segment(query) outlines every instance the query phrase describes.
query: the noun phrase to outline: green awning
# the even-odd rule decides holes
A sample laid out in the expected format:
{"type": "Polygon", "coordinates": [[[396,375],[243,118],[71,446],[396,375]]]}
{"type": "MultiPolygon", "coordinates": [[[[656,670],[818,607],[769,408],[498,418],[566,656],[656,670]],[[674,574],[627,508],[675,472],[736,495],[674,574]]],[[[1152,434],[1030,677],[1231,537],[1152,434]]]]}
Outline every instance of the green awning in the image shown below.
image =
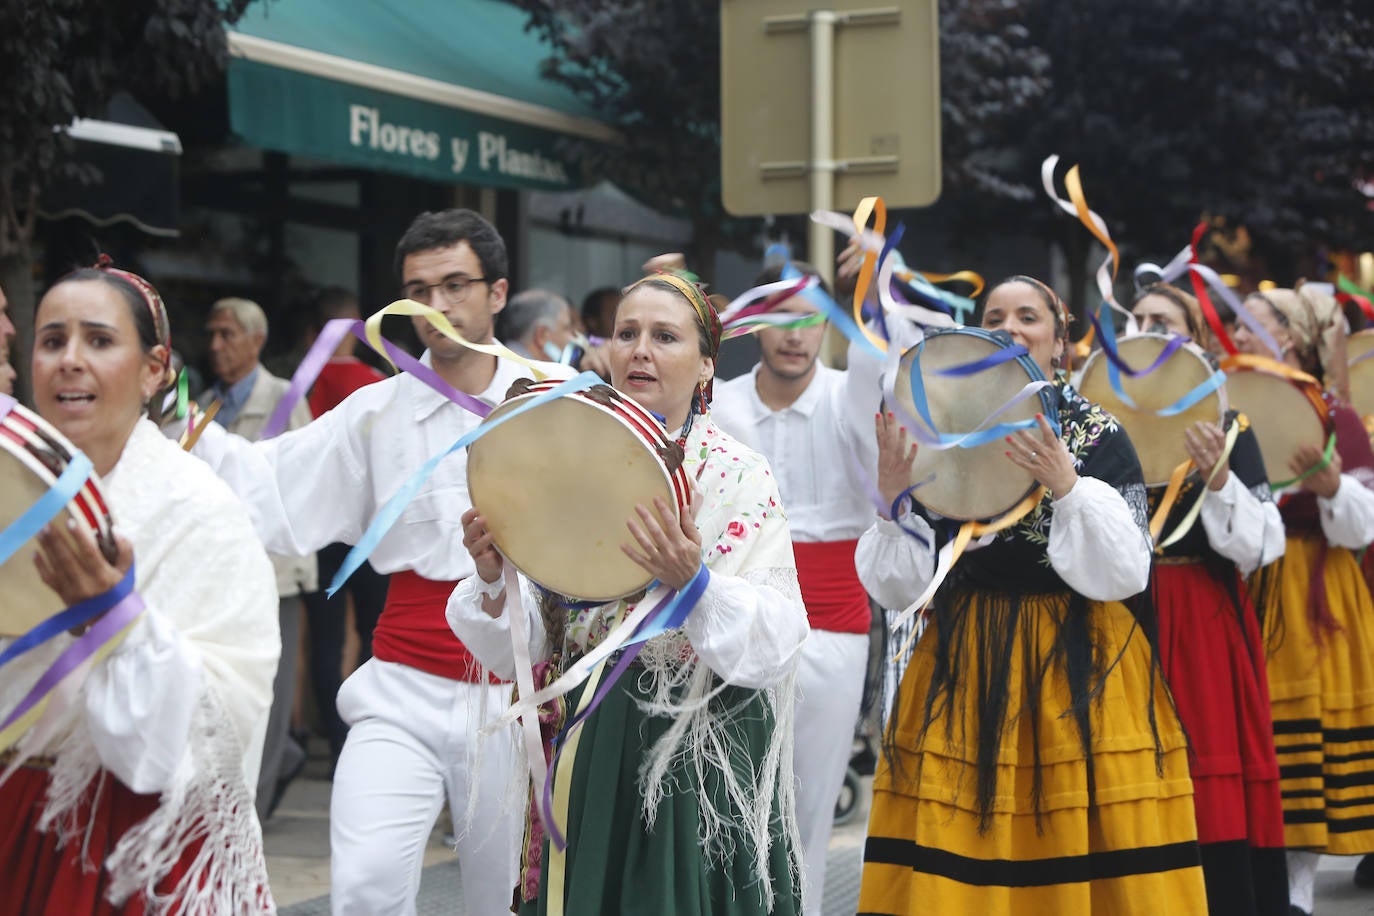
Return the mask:
{"type": "Polygon", "coordinates": [[[231,128],[246,142],[255,146],[328,161],[407,174],[440,182],[549,190],[566,189],[580,184],[571,166],[557,153],[556,140],[567,135],[613,142],[617,135],[568,90],[539,76],[538,63],[549,54],[548,47],[524,29],[525,14],[500,0],[353,0],[345,5],[325,0],[276,0],[254,4],[229,35],[231,58],[228,77],[231,128]]]}

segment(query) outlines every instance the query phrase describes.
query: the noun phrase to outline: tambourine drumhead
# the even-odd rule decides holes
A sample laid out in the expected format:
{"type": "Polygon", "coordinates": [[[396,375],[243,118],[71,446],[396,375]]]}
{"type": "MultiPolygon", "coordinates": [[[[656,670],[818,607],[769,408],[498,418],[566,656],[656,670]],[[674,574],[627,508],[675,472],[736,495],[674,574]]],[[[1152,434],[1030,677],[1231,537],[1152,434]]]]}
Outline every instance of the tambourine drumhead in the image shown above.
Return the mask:
{"type": "MultiPolygon", "coordinates": [[[[0,530],[5,529],[42,497],[58,478],[49,467],[56,454],[64,465],[74,451],[59,434],[34,414],[17,405],[0,429],[0,530]],[[48,447],[42,457],[31,436],[34,428],[41,428],[58,448],[48,447]]],[[[31,539],[17,550],[0,568],[0,637],[15,637],[25,633],[43,621],[64,610],[65,604],[40,578],[34,564],[37,540],[31,539]]],[[[92,474],[83,488],[56,518],[57,523],[70,518],[80,530],[97,538],[100,543],[111,543],[106,499],[100,492],[98,480],[92,474]]]]}
{"type": "MultiPolygon", "coordinates": [[[[1139,457],[1147,487],[1167,485],[1174,468],[1188,460],[1184,431],[1199,420],[1221,424],[1227,411],[1224,389],[1215,390],[1187,410],[1172,416],[1159,416],[1156,412],[1173,404],[1212,376],[1215,370],[1195,345],[1185,344],[1154,372],[1135,378],[1121,372],[1121,386],[1137,406],[1131,408],[1117,396],[1110,383],[1107,355],[1099,349],[1086,362],[1078,390],[1090,401],[1096,402],[1116,418],[1128,433],[1139,457]]],[[[1165,349],[1171,337],[1161,334],[1143,333],[1118,340],[1118,351],[1127,365],[1141,369],[1152,365],[1165,349]]]]}
{"type": "MultiPolygon", "coordinates": [[[[681,467],[670,471],[654,448],[667,438],[652,442],[643,423],[657,424],[633,404],[607,405],[573,394],[534,408],[490,431],[469,447],[467,474],[472,503],[480,510],[499,550],[530,579],[563,596],[587,601],[607,601],[633,594],[651,583],[652,577],[622,553],[620,545],[633,542],[626,525],[640,504],[651,507],[655,498],[662,498],[679,518],[691,488],[681,467]]],[[[497,406],[486,422],[491,422],[537,394],[540,385],[497,406]]]]}
{"type": "Polygon", "coordinates": [[[1240,369],[1228,373],[1227,387],[1231,406],[1246,416],[1255,435],[1265,464],[1268,480],[1272,483],[1293,479],[1294,475],[1289,463],[1301,446],[1308,445],[1324,448],[1328,433],[1327,416],[1295,382],[1260,370],[1240,369]]]}
{"type": "MultiPolygon", "coordinates": [[[[1005,345],[979,329],[959,329],[928,333],[922,347],[912,347],[901,359],[896,385],[896,398],[906,414],[919,420],[910,392],[910,373],[918,351],[929,413],[939,433],[956,435],[971,432],[1029,382],[1043,377],[1029,357],[1012,360],[970,376],[943,376],[936,371],[970,363],[993,354],[1005,345]]],[[[943,517],[961,520],[990,519],[1011,509],[1037,485],[1032,476],[1006,458],[1006,444],[1000,439],[979,446],[944,449],[918,448],[913,471],[913,483],[930,480],[912,493],[914,499],[943,517]]],[[[995,424],[1035,418],[1037,413],[1049,414],[1052,401],[1031,396],[995,418],[995,424]]]]}
{"type": "Polygon", "coordinates": [[[1374,328],[1355,333],[1349,337],[1346,343],[1351,400],[1351,405],[1362,418],[1374,416],[1374,355],[1365,356],[1374,350],[1374,328]]]}

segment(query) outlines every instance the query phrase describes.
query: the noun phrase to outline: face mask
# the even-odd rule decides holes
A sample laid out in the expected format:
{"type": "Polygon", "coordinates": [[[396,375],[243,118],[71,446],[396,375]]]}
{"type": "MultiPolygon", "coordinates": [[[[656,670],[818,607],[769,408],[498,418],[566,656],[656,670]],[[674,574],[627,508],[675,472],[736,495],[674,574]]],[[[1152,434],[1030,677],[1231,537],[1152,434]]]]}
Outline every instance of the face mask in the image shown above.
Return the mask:
{"type": "Polygon", "coordinates": [[[1171,333],[1162,321],[1155,319],[1150,322],[1146,330],[1151,333],[1155,333],[1163,335],[1167,335],[1171,333]]]}
{"type": "Polygon", "coordinates": [[[555,344],[550,341],[546,341],[543,346],[543,353],[550,361],[559,362],[562,356],[562,352],[555,344]]]}

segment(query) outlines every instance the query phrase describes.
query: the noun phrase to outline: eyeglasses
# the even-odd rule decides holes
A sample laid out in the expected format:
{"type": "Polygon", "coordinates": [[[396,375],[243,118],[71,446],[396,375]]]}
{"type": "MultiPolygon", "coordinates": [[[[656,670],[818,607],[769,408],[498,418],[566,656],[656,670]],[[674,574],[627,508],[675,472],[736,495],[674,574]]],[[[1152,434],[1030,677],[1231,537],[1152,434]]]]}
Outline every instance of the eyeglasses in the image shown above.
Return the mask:
{"type": "Polygon", "coordinates": [[[425,304],[429,302],[432,290],[439,289],[448,304],[457,305],[464,300],[471,286],[476,283],[489,283],[488,278],[482,277],[473,277],[449,276],[437,283],[428,285],[417,283],[406,284],[402,289],[402,293],[406,298],[425,304]]]}

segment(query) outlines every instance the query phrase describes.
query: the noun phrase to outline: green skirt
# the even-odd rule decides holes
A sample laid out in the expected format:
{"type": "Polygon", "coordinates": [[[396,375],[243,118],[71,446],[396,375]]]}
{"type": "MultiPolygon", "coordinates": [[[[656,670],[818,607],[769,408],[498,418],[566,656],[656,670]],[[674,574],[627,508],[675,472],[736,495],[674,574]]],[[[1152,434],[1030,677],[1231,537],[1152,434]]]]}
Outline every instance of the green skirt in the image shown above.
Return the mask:
{"type": "MultiPolygon", "coordinates": [[[[724,861],[707,858],[699,836],[702,791],[736,826],[742,822],[737,810],[728,803],[719,771],[709,770],[701,786],[687,757],[669,770],[666,791],[651,829],[645,821],[639,771],[655,741],[667,731],[672,719],[646,715],[635,701],[649,698],[638,684],[643,669],[633,668],[612,689],[596,712],[584,723],[572,771],[567,822],[560,825],[568,842],[564,875],[564,913],[568,916],[749,916],[768,914],[765,892],[755,872],[755,848],[744,829],[734,828],[732,848],[724,861]]],[[[737,772],[746,774],[757,768],[764,758],[774,727],[774,717],[762,692],[729,686],[712,700],[712,713],[729,717],[728,733],[737,772]]],[[[795,916],[801,912],[800,890],[790,866],[790,842],[783,826],[779,800],[775,794],[768,868],[774,896],[772,915],[795,916]]],[[[549,846],[545,839],[538,900],[521,907],[522,916],[547,914],[549,846]]],[[[581,688],[568,695],[567,709],[577,709],[581,688]]],[[[790,760],[782,777],[791,778],[790,760]]]]}

